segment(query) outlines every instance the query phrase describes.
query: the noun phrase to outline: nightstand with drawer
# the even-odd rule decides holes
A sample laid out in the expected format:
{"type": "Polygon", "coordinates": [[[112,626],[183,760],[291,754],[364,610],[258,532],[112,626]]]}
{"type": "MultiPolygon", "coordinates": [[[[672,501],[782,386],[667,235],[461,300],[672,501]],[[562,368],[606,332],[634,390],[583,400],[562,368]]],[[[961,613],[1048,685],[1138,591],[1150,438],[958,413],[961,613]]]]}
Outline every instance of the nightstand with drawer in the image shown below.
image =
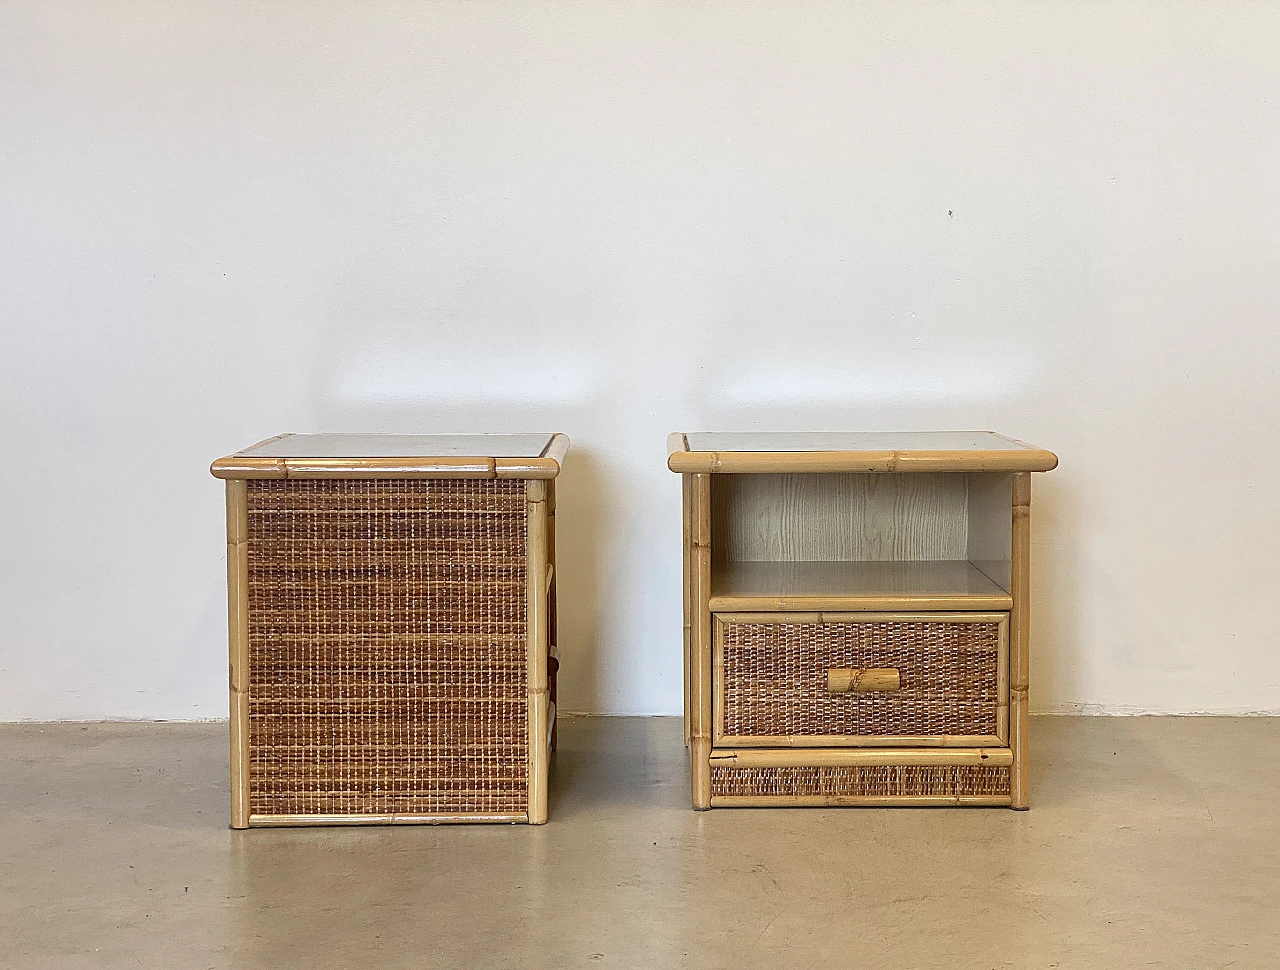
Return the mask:
{"type": "Polygon", "coordinates": [[[695,808],[803,805],[973,805],[1027,807],[1030,474],[1057,466],[1054,454],[986,431],[925,433],[673,434],[668,441],[669,468],[682,474],[684,519],[685,710],[695,808]]]}

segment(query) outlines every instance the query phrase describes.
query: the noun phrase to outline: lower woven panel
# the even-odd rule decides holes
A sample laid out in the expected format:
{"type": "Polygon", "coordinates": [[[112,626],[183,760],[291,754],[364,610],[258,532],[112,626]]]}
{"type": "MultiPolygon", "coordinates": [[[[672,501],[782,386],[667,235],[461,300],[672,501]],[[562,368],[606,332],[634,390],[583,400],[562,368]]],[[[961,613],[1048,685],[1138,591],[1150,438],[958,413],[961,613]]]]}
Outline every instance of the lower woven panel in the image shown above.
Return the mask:
{"type": "Polygon", "coordinates": [[[713,796],[916,796],[936,797],[957,796],[1002,796],[1010,793],[1010,768],[983,766],[869,766],[809,767],[754,767],[712,766],[711,783],[713,796]]]}

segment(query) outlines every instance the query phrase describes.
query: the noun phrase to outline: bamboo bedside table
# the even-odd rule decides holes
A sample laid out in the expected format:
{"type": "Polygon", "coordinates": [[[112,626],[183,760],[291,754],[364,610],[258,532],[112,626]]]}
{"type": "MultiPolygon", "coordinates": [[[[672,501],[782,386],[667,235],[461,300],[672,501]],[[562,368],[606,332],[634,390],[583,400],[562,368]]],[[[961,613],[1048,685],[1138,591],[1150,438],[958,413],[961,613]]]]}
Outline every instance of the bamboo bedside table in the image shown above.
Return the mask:
{"type": "Polygon", "coordinates": [[[989,432],[672,434],[668,439],[669,465],[683,480],[685,584],[686,734],[691,754],[693,807],[817,805],[987,805],[1029,807],[1027,729],[1031,473],[1055,468],[1054,454],[989,432]]]}
{"type": "Polygon", "coordinates": [[[308,824],[546,822],[549,753],[555,724],[555,480],[569,443],[564,435],[283,435],[213,462],[211,473],[227,482],[232,827],[308,824]]]}

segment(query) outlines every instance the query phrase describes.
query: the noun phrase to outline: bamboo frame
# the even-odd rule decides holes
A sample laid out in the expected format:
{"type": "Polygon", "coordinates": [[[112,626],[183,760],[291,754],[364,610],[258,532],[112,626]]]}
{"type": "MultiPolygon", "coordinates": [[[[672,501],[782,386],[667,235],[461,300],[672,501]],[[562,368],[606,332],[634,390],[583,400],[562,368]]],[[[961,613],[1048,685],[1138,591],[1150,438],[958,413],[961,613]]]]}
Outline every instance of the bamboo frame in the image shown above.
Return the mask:
{"type": "Polygon", "coordinates": [[[745,749],[715,749],[709,762],[714,766],[721,765],[768,768],[777,767],[839,767],[920,766],[929,767],[974,766],[1008,767],[1013,764],[1012,753],[1005,747],[983,748],[976,747],[941,749],[847,749],[831,750],[815,749],[775,750],[745,749]]]}
{"type": "Polygon", "coordinates": [[[691,475],[691,541],[692,563],[690,667],[691,671],[690,726],[690,745],[693,807],[703,811],[711,806],[711,782],[709,758],[711,753],[712,681],[711,615],[708,607],[711,581],[711,491],[709,474],[691,475]]]}
{"type": "Polygon", "coordinates": [[[555,459],[542,457],[523,459],[478,457],[386,458],[281,458],[230,456],[215,461],[209,468],[214,477],[225,479],[418,478],[528,479],[545,480],[558,476],[560,465],[555,459]]]}
{"type": "Polygon", "coordinates": [[[997,695],[996,718],[996,735],[1000,744],[1007,747],[1009,743],[1009,696],[1011,641],[1011,614],[1005,614],[1005,619],[1001,622],[999,634],[1002,646],[997,664],[997,695]]]}
{"type": "Polygon", "coordinates": [[[682,501],[682,553],[683,661],[683,691],[684,737],[685,747],[689,748],[691,739],[690,726],[691,666],[690,662],[692,619],[691,583],[692,575],[692,498],[691,475],[681,475],[682,501]]]}
{"type": "MultiPolygon", "coordinates": [[[[237,733],[245,746],[240,758],[244,776],[243,794],[239,817],[233,788],[233,827],[251,827],[401,824],[457,824],[481,822],[545,824],[547,817],[547,788],[554,713],[549,699],[548,672],[551,591],[554,587],[553,538],[554,481],[531,478],[526,485],[527,518],[526,587],[528,778],[527,812],[521,813],[439,813],[384,815],[248,815],[247,691],[232,695],[239,700],[245,729],[237,733]]],[[[237,493],[244,509],[244,481],[228,482],[229,535],[247,535],[247,514],[242,528],[232,530],[231,494],[237,493]]],[[[243,611],[243,657],[238,669],[247,672],[247,610],[243,611]]],[[[236,769],[236,723],[233,715],[233,776],[236,769]]],[[[232,588],[247,592],[247,557],[243,579],[232,588]]],[[[233,660],[233,679],[237,666],[233,660]]]]}
{"type": "MultiPolygon", "coordinates": [[[[227,530],[230,815],[232,828],[297,826],[403,824],[450,824],[482,822],[543,824],[546,820],[549,761],[555,738],[555,707],[549,689],[549,668],[556,649],[555,616],[556,585],[554,521],[556,476],[568,450],[569,438],[552,434],[539,458],[434,458],[286,459],[233,456],[215,461],[210,472],[225,481],[227,530]],[[526,619],[528,767],[527,811],[515,813],[472,813],[265,815],[250,812],[249,700],[250,696],[248,543],[249,539],[247,480],[259,478],[438,478],[520,478],[526,480],[526,619]]],[[[258,448],[289,435],[278,435],[251,447],[258,448]]]]}
{"type": "Polygon", "coordinates": [[[539,457],[556,462],[557,470],[563,465],[570,446],[570,439],[565,434],[555,433],[539,457]]]}
{"type": "MultiPolygon", "coordinates": [[[[676,432],[667,436],[668,468],[682,475],[685,695],[685,736],[691,752],[694,808],[802,805],[1003,806],[1021,809],[1029,806],[1028,694],[1030,627],[1030,521],[1031,473],[1053,470],[1059,462],[1055,454],[1014,439],[1003,440],[1019,447],[818,451],[692,451],[686,434],[676,432]],[[1011,482],[1009,582],[993,577],[987,562],[972,564],[1008,596],[966,594],[958,596],[877,594],[873,596],[708,594],[711,571],[711,523],[700,518],[709,495],[711,474],[776,474],[791,472],[891,473],[896,472],[1007,473],[1011,482]],[[867,621],[883,613],[926,620],[995,620],[1000,624],[994,736],[828,736],[726,737],[724,732],[722,617],[763,622],[867,621]],[[970,796],[710,796],[709,770],[713,764],[801,767],[833,765],[985,765],[1010,768],[1010,795],[970,796]]],[[[899,445],[883,437],[865,444],[899,445]]],[[[803,448],[803,440],[791,438],[786,445],[803,448]]],[[[991,503],[989,520],[1003,514],[991,503]]]]}
{"type": "Polygon", "coordinates": [[[1022,447],[1015,449],[981,449],[947,450],[925,449],[810,451],[691,451],[686,434],[672,432],[667,439],[669,470],[680,473],[734,473],[741,474],[803,472],[813,473],[842,472],[888,473],[895,472],[1017,472],[1050,471],[1058,465],[1057,456],[1049,451],[996,435],[1022,447]]]}
{"type": "Polygon", "coordinates": [[[903,613],[825,612],[815,613],[751,612],[747,613],[717,613],[713,615],[713,666],[714,707],[713,744],[717,749],[722,745],[785,748],[831,747],[879,748],[889,747],[984,748],[1006,746],[1009,737],[1000,730],[1000,714],[1007,692],[1010,646],[1009,613],[952,612],[903,613]],[[734,735],[724,734],[723,628],[725,623],[771,623],[912,622],[952,623],[992,622],[998,624],[997,683],[997,733],[993,735],[734,735]]]}
{"type": "Polygon", "coordinates": [[[250,774],[248,701],[250,684],[248,625],[248,519],[246,483],[242,480],[227,480],[226,485],[227,554],[228,584],[228,638],[229,660],[228,669],[230,744],[230,811],[232,828],[243,829],[249,826],[249,796],[250,774]]]}
{"type": "Polygon", "coordinates": [[[971,610],[987,611],[1012,609],[1011,596],[984,595],[966,596],[953,595],[939,596],[912,594],[873,596],[853,594],[838,596],[758,596],[731,594],[717,594],[710,599],[710,609],[717,613],[744,612],[787,612],[791,613],[858,612],[865,611],[870,613],[903,611],[916,612],[971,610]]]}
{"type": "Polygon", "coordinates": [[[1011,797],[1002,795],[964,796],[899,796],[782,795],[762,796],[721,796],[711,797],[711,808],[773,808],[796,807],[904,807],[927,808],[960,807],[1009,807],[1011,797]]]}
{"type": "Polygon", "coordinates": [[[527,604],[526,630],[527,640],[528,734],[528,822],[542,825],[547,819],[547,789],[549,766],[548,607],[547,587],[543,581],[548,563],[548,490],[545,480],[529,479],[526,485],[527,515],[526,582],[527,604]]]}
{"type": "Polygon", "coordinates": [[[951,451],[885,452],[689,452],[672,454],[668,463],[670,470],[682,473],[719,473],[760,474],[794,472],[809,473],[856,472],[871,473],[918,472],[1001,472],[1048,471],[1057,465],[1056,457],[1046,451],[1001,451],[963,453],[951,451]]]}
{"type": "Polygon", "coordinates": [[[736,735],[715,737],[716,751],[723,745],[730,746],[781,749],[830,748],[847,748],[870,749],[904,747],[924,749],[933,748],[986,748],[1006,745],[1006,740],[996,735],[863,735],[859,736],[841,735],[736,735]]]}
{"type": "Polygon", "coordinates": [[[1024,810],[1030,807],[1029,770],[1029,697],[1030,585],[1030,540],[1031,474],[1021,473],[1013,476],[1012,511],[1011,589],[1014,600],[1010,657],[1009,690],[1009,734],[1014,763],[1011,773],[1011,804],[1014,809],[1024,810]]]}
{"type": "Polygon", "coordinates": [[[550,480],[558,475],[570,444],[568,437],[562,434],[553,434],[539,456],[522,458],[477,456],[284,458],[248,455],[244,453],[290,435],[275,436],[230,456],[217,459],[210,467],[212,476],[222,479],[348,478],[453,478],[550,480]]]}
{"type": "MultiPolygon", "coordinates": [[[[556,479],[546,481],[547,497],[546,501],[547,513],[546,541],[547,545],[547,639],[549,706],[548,711],[548,747],[551,752],[556,751],[558,740],[556,709],[559,661],[558,614],[558,577],[556,569],[556,479]]],[[[563,439],[567,451],[568,438],[558,434],[553,440],[563,439]]]]}

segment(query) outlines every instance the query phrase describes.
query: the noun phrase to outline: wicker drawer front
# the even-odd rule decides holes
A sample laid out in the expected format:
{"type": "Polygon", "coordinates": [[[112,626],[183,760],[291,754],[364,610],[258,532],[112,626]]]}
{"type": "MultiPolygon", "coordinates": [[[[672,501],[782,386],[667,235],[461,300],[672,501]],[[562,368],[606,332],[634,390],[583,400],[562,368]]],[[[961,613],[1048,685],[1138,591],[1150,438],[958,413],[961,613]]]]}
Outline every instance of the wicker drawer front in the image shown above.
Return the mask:
{"type": "Polygon", "coordinates": [[[1007,743],[1007,614],[719,614],[714,617],[715,743],[758,746],[957,745],[1001,745],[1007,743]],[[837,692],[830,688],[841,673],[892,674],[883,690],[837,692]]]}
{"type": "Polygon", "coordinates": [[[252,480],[248,484],[250,812],[258,816],[405,815],[448,813],[505,814],[526,811],[528,783],[526,660],[526,485],[520,480],[325,479],[321,480],[252,480]]]}

